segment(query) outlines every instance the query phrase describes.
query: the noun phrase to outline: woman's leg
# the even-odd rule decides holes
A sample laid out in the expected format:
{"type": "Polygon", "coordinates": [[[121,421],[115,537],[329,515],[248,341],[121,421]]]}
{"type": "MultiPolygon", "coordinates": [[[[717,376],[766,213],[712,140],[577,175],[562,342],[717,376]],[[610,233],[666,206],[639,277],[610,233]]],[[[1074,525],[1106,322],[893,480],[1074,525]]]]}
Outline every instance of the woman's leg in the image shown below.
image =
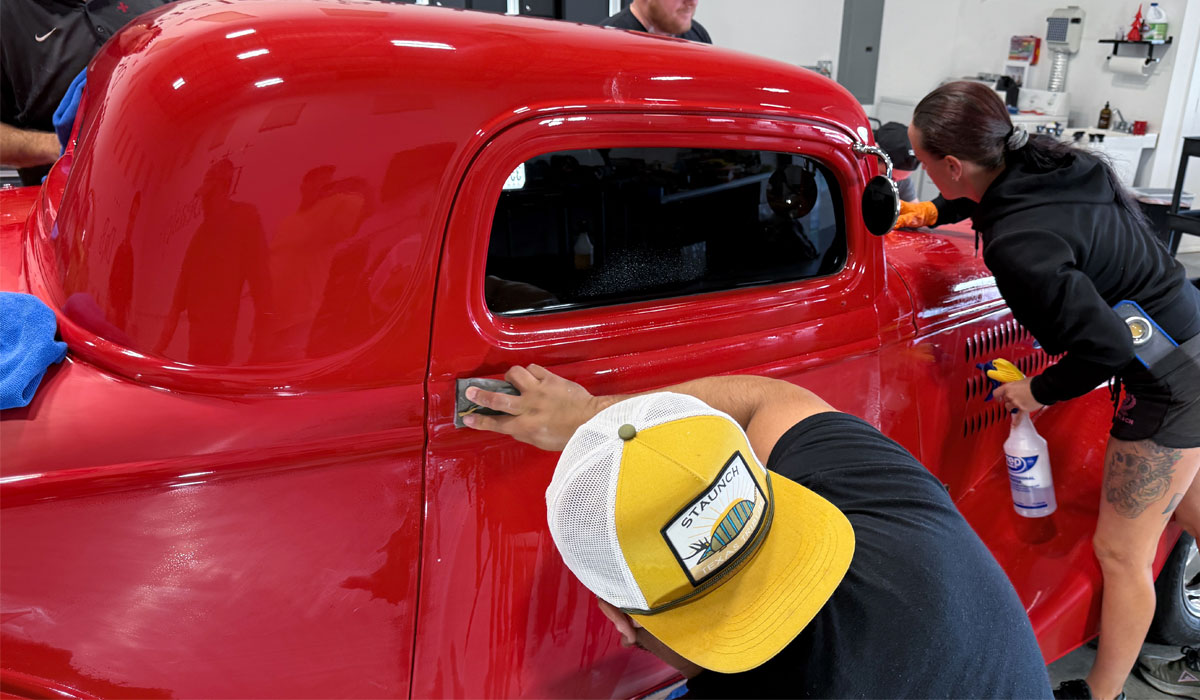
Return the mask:
{"type": "MultiPolygon", "coordinates": [[[[1175,510],[1174,515],[1178,524],[1200,544],[1200,478],[1194,478],[1192,484],[1175,510]]],[[[1189,454],[1197,450],[1182,450],[1184,455],[1183,460],[1185,461],[1189,458],[1189,454]]]]}
{"type": "MultiPolygon", "coordinates": [[[[1095,662],[1087,680],[1094,696],[1106,700],[1117,696],[1138,657],[1155,610],[1155,595],[1152,568],[1156,547],[1166,523],[1189,491],[1200,464],[1200,448],[1188,449],[1165,448],[1149,440],[1130,442],[1110,438],[1106,454],[1104,482],[1098,523],[1093,543],[1103,576],[1099,645],[1095,662]]],[[[1188,503],[1190,517],[1194,496],[1188,503]]]]}

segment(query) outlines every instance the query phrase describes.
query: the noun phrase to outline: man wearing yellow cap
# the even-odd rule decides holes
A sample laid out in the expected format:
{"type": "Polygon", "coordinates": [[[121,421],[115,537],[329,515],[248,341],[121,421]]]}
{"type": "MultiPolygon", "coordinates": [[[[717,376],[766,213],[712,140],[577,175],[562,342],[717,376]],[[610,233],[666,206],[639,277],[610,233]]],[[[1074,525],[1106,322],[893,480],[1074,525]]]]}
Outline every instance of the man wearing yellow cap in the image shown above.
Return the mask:
{"type": "Polygon", "coordinates": [[[563,451],[546,495],[549,528],[566,565],[591,590],[627,645],[644,647],[688,676],[689,697],[1051,698],[1047,673],[1026,613],[1002,570],[953,505],[942,485],[904,449],[861,420],[837,411],[810,392],[780,380],[743,376],[706,378],[635,397],[591,396],[583,387],[534,365],[512,368],[505,377],[520,393],[519,397],[468,388],[467,398],[504,416],[469,415],[463,420],[469,427],[500,432],[542,448],[563,451]]]}

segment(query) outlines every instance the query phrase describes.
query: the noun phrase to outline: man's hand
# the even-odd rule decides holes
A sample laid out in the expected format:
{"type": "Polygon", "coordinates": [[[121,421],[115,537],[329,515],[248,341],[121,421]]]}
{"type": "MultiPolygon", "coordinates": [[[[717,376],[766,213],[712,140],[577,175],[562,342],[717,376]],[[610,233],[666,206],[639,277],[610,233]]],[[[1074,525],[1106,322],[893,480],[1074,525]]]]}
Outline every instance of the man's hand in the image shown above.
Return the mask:
{"type": "MultiPolygon", "coordinates": [[[[467,427],[501,433],[546,450],[561,451],[577,428],[602,410],[631,396],[621,395],[593,396],[580,385],[560,377],[537,365],[515,366],[504,377],[521,392],[521,396],[512,396],[469,387],[465,396],[479,405],[509,414],[505,416],[466,415],[462,419],[467,427]]],[[[660,389],[696,397],[713,408],[728,414],[745,430],[755,454],[766,460],[779,438],[796,423],[816,413],[835,411],[833,407],[807,390],[784,381],[756,376],[709,376],[660,389]]]]}
{"type": "Polygon", "coordinates": [[[8,167],[25,168],[54,163],[59,157],[61,148],[57,135],[52,132],[45,132],[21,129],[7,124],[0,124],[0,163],[8,167]]]}
{"type": "Polygon", "coordinates": [[[939,212],[936,206],[930,201],[910,202],[900,201],[900,213],[894,228],[917,228],[934,226],[937,222],[939,212]]]}
{"type": "Polygon", "coordinates": [[[594,397],[580,385],[558,376],[535,364],[526,367],[514,366],[504,376],[522,395],[516,396],[482,390],[476,387],[467,388],[466,397],[481,406],[510,414],[506,416],[487,416],[474,414],[463,416],[463,423],[470,428],[501,433],[544,450],[561,451],[577,428],[604,408],[622,397],[594,397]]]}
{"type": "Polygon", "coordinates": [[[997,400],[1003,401],[1007,410],[1016,409],[1032,413],[1045,407],[1033,397],[1030,384],[1031,377],[1021,380],[1002,384],[994,390],[993,397],[997,400]]]}

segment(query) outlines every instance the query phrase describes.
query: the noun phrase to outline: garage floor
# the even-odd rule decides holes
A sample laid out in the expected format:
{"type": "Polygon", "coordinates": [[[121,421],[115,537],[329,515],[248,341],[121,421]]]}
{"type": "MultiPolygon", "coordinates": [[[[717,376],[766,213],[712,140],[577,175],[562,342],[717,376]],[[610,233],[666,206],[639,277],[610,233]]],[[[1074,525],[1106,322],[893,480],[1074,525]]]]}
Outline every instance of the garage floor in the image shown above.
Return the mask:
{"type": "MultiPolygon", "coordinates": [[[[1056,687],[1062,681],[1086,677],[1094,659],[1096,651],[1091,645],[1086,645],[1049,666],[1049,671],[1052,687],[1056,687]]],[[[1177,700],[1178,696],[1164,694],[1144,682],[1135,672],[1126,682],[1125,689],[1127,700],[1165,699],[1169,698],[1177,700]]],[[[1179,649],[1175,647],[1151,644],[1145,644],[1142,653],[1165,657],[1173,657],[1179,655],[1179,649]]]]}

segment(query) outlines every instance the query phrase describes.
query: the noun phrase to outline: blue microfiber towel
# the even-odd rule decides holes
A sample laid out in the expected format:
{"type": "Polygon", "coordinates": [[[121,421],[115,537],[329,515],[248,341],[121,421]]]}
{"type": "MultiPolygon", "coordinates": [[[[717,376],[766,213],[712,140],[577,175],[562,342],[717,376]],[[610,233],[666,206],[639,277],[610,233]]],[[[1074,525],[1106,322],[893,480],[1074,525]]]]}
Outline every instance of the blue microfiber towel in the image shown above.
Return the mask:
{"type": "Polygon", "coordinates": [[[66,343],[55,340],[56,318],[52,310],[36,297],[28,294],[0,292],[0,410],[25,406],[29,404],[42,378],[50,364],[61,362],[67,351],[66,343]]]}
{"type": "Polygon", "coordinates": [[[65,152],[65,148],[70,136],[86,82],[86,75],[87,69],[85,68],[74,78],[53,115],[52,122],[62,148],[60,153],[65,152]]]}

